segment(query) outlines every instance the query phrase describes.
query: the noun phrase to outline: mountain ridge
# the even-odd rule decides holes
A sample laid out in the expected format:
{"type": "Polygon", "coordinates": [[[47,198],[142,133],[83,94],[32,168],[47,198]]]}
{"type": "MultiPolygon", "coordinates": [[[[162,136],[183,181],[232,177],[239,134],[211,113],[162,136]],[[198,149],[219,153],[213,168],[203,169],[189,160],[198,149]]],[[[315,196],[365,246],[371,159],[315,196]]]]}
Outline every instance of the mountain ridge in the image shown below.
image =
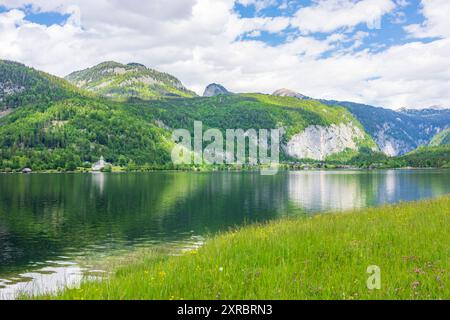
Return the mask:
{"type": "MultiPolygon", "coordinates": [[[[394,110],[346,101],[318,99],[317,100],[330,106],[335,105],[339,105],[346,108],[361,122],[365,129],[374,139],[380,149],[388,156],[397,156],[409,153],[421,146],[428,145],[433,137],[438,133],[450,126],[450,109],[440,108],[410,109],[403,108],[398,110],[394,110]]],[[[281,89],[274,92],[274,95],[282,95],[294,97],[300,99],[313,99],[289,89],[281,89]]]]}
{"type": "Polygon", "coordinates": [[[123,64],[113,61],[107,61],[86,69],[73,72],[64,78],[78,87],[95,93],[108,98],[123,100],[134,98],[145,100],[164,98],[192,97],[197,95],[185,87],[180,80],[170,74],[151,69],[140,63],[133,63],[123,64]]]}

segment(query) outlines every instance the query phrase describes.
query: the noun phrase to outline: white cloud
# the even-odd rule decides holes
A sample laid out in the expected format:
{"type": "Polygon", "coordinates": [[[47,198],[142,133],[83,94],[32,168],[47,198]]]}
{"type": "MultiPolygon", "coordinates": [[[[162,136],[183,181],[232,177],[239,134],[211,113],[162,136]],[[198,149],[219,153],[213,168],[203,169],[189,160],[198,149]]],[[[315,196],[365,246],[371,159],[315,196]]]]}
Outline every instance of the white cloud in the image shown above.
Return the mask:
{"type": "Polygon", "coordinates": [[[446,0],[422,0],[422,13],[426,18],[424,24],[418,24],[410,25],[405,28],[413,37],[421,38],[432,37],[450,37],[450,1],[446,0]]]}
{"type": "MultiPolygon", "coordinates": [[[[115,60],[121,62],[139,62],[179,77],[186,85],[201,94],[206,84],[217,82],[236,92],[261,92],[270,93],[281,87],[291,88],[312,97],[347,100],[391,107],[423,107],[433,105],[450,106],[450,59],[450,40],[444,31],[447,22],[433,10],[432,1],[425,1],[423,12],[427,20],[419,31],[441,35],[443,39],[427,43],[416,42],[392,47],[376,53],[365,50],[355,53],[352,47],[360,45],[371,34],[341,32],[329,34],[325,40],[317,40],[313,36],[299,35],[292,36],[286,43],[273,47],[259,41],[240,41],[240,36],[245,33],[258,34],[261,30],[276,34],[284,31],[291,21],[285,17],[270,18],[264,17],[242,19],[233,10],[233,0],[208,0],[176,1],[154,0],[150,3],[136,0],[131,2],[115,0],[33,0],[35,10],[71,13],[69,21],[62,25],[45,26],[26,21],[24,13],[18,9],[0,14],[0,58],[20,61],[32,66],[61,76],[106,60],[115,60]],[[323,58],[325,51],[334,53],[323,58]]],[[[0,4],[13,8],[20,8],[30,0],[0,0],[0,4]]],[[[370,22],[376,17],[348,18],[346,26],[370,22]]],[[[338,8],[336,15],[342,17],[343,11],[338,8]]],[[[352,5],[347,13],[356,13],[352,5]]],[[[337,19],[332,25],[343,25],[337,19]]]]}
{"type": "Polygon", "coordinates": [[[262,31],[267,31],[270,33],[278,33],[286,29],[290,24],[290,19],[286,17],[260,17],[256,18],[247,18],[239,19],[239,32],[262,31]]]}
{"type": "Polygon", "coordinates": [[[266,8],[277,5],[277,0],[238,0],[237,2],[245,6],[254,6],[256,11],[258,12],[266,8]]]}
{"type": "Polygon", "coordinates": [[[390,0],[363,0],[359,1],[351,0],[316,0],[314,6],[302,7],[296,14],[295,18],[291,23],[305,33],[318,32],[331,32],[340,28],[347,27],[353,27],[362,23],[366,24],[371,28],[377,28],[380,24],[380,20],[383,15],[391,11],[395,8],[395,4],[390,0]]]}
{"type": "Polygon", "coordinates": [[[395,0],[396,4],[401,7],[405,7],[409,5],[410,5],[410,1],[408,0],[395,0]]]}

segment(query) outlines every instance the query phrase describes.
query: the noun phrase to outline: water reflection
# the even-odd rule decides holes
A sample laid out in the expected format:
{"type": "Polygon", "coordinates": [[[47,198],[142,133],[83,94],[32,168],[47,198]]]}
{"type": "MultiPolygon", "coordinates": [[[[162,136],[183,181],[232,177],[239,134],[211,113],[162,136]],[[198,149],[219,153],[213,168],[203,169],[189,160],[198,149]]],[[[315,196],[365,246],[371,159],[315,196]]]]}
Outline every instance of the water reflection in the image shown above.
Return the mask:
{"type": "Polygon", "coordinates": [[[308,212],[316,212],[328,210],[339,211],[356,208],[361,208],[386,203],[395,203],[401,201],[409,201],[442,195],[450,192],[450,172],[443,170],[388,170],[384,171],[339,171],[293,172],[289,174],[288,185],[290,199],[298,206],[303,208],[308,212]]]}
{"type": "Polygon", "coordinates": [[[311,213],[327,210],[337,211],[394,202],[434,197],[450,192],[450,171],[440,170],[382,171],[318,171],[282,172],[275,176],[262,176],[257,173],[196,173],[64,174],[0,175],[0,294],[7,296],[28,288],[48,288],[43,283],[53,287],[69,274],[69,279],[76,279],[90,267],[80,267],[80,261],[92,257],[102,258],[112,253],[125,252],[137,248],[161,245],[182,248],[194,247],[202,242],[203,236],[243,224],[274,219],[288,215],[311,213]],[[65,256],[64,262],[71,264],[63,266],[49,263],[49,261],[60,261],[60,256],[65,256]]]}
{"type": "Polygon", "coordinates": [[[22,295],[42,294],[55,292],[66,287],[72,288],[77,286],[83,278],[83,271],[79,266],[73,265],[66,265],[62,264],[61,266],[45,267],[32,272],[23,273],[8,279],[0,279],[0,299],[7,300],[15,299],[22,295]]]}
{"type": "Polygon", "coordinates": [[[354,208],[360,208],[367,205],[368,199],[367,185],[361,189],[361,181],[362,175],[358,172],[294,172],[289,175],[289,198],[297,205],[304,208],[309,212],[314,212],[326,210],[342,210],[354,208]]]}

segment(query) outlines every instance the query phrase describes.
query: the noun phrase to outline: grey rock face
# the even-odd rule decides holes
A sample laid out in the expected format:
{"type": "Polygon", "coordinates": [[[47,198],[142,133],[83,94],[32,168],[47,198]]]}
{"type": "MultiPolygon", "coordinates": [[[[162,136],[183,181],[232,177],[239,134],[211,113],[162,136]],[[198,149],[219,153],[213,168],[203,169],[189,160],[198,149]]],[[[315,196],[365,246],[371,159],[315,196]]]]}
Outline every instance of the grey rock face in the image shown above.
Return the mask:
{"type": "Polygon", "coordinates": [[[23,92],[26,88],[23,86],[8,82],[5,82],[1,83],[0,81],[0,101],[2,101],[4,97],[14,94],[23,92]]]}
{"type": "Polygon", "coordinates": [[[287,89],[283,88],[282,89],[276,90],[272,95],[276,96],[287,97],[291,97],[299,99],[310,99],[310,98],[297,92],[287,89]]]}
{"type": "Polygon", "coordinates": [[[227,95],[231,94],[226,88],[219,84],[214,83],[207,86],[204,92],[203,97],[211,97],[219,95],[227,95]]]}
{"type": "Polygon", "coordinates": [[[330,155],[341,152],[347,149],[358,150],[358,145],[357,144],[358,140],[364,139],[364,132],[352,123],[346,124],[342,123],[338,125],[334,124],[328,127],[320,126],[309,126],[302,132],[292,137],[285,147],[285,150],[288,155],[300,159],[305,159],[324,160],[330,155]]]}

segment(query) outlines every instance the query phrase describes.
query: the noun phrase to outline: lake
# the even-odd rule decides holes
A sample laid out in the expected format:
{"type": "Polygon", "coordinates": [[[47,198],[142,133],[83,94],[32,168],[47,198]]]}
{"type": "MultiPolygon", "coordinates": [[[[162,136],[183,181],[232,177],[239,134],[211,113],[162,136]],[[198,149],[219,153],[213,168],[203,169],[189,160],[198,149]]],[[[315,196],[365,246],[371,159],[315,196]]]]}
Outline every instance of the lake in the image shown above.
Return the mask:
{"type": "Polygon", "coordinates": [[[99,277],[103,271],[89,261],[127,253],[135,249],[165,246],[178,250],[200,246],[206,236],[240,225],[277,219],[284,217],[307,215],[325,211],[335,211],[430,198],[450,193],[450,170],[422,170],[348,171],[313,171],[281,172],[274,176],[262,176],[258,173],[246,172],[219,172],[215,173],[173,172],[108,174],[33,174],[29,175],[7,174],[0,175],[0,299],[15,299],[19,293],[39,293],[53,291],[66,285],[71,286],[78,284],[82,277],[99,277]]]}

